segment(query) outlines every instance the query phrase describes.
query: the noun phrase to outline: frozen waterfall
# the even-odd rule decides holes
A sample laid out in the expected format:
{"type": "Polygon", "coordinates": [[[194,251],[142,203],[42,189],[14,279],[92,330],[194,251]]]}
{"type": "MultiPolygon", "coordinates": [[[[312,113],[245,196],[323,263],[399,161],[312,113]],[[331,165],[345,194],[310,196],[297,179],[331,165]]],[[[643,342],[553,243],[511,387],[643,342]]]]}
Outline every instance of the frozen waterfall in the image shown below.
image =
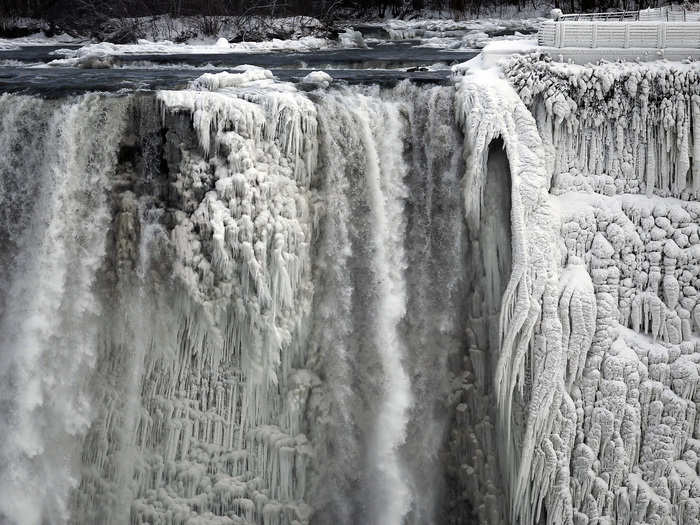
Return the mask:
{"type": "Polygon", "coordinates": [[[202,76],[184,90],[67,96],[55,99],[5,93],[0,100],[0,522],[10,524],[307,525],[538,524],[700,524],[698,384],[700,376],[700,208],[697,201],[700,176],[700,72],[694,64],[570,67],[532,56],[509,59],[496,69],[467,71],[450,85],[318,85],[306,92],[255,66],[202,76]]]}

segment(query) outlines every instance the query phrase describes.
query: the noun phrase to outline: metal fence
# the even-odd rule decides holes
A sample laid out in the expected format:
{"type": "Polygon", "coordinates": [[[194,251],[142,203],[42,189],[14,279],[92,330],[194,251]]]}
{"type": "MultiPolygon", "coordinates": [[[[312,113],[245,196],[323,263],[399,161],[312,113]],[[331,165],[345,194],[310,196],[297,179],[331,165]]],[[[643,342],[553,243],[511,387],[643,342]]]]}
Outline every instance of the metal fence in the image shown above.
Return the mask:
{"type": "Polygon", "coordinates": [[[700,22],[635,22],[601,21],[561,21],[543,23],[538,32],[538,45],[547,47],[606,48],[637,48],[650,49],[681,48],[700,49],[700,22]]]}

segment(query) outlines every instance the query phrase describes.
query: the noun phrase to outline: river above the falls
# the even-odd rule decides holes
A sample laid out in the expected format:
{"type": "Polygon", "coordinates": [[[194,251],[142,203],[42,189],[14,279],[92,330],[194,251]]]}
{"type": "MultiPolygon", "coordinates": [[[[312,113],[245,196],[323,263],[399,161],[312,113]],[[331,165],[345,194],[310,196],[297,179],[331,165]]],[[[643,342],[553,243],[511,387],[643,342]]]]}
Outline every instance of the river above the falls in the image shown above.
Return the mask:
{"type": "Polygon", "coordinates": [[[57,58],[55,52],[60,49],[77,49],[77,46],[23,46],[18,49],[0,51],[0,91],[40,94],[47,96],[60,96],[88,91],[114,91],[140,89],[175,89],[184,87],[188,82],[207,72],[215,72],[250,64],[270,69],[279,80],[299,82],[311,71],[325,70],[333,79],[353,84],[377,84],[390,86],[404,79],[410,79],[419,83],[443,83],[449,79],[452,65],[471,59],[480,53],[478,49],[456,50],[422,47],[420,39],[372,44],[365,49],[328,49],[300,52],[283,51],[259,53],[161,53],[127,54],[110,57],[109,66],[54,67],[48,63],[57,58]]]}

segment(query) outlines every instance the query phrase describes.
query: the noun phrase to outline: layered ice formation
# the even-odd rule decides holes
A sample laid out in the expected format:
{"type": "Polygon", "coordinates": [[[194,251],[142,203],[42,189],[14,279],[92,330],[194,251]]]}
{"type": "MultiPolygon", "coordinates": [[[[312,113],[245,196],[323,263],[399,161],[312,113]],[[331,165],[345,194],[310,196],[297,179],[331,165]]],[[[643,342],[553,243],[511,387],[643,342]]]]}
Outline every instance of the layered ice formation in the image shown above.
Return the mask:
{"type": "Polygon", "coordinates": [[[560,524],[688,524],[700,522],[700,423],[696,423],[700,318],[700,70],[695,64],[561,65],[533,55],[508,60],[497,70],[467,70],[449,86],[343,86],[316,71],[303,80],[306,93],[254,66],[201,77],[184,90],[57,98],[0,95],[0,239],[5,248],[0,255],[0,521],[9,523],[258,524],[266,525],[479,523],[560,524]]]}

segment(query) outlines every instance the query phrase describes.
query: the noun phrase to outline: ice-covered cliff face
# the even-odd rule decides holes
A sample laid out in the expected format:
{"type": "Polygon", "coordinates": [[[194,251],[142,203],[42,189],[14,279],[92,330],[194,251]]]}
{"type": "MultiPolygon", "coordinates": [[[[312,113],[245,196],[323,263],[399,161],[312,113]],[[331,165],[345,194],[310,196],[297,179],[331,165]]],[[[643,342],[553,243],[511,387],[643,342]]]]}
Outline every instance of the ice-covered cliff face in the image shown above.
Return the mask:
{"type": "Polygon", "coordinates": [[[291,524],[559,523],[698,523],[696,407],[699,355],[699,234],[700,91],[697,66],[570,68],[527,57],[508,62],[502,71],[471,72],[450,86],[330,86],[306,94],[258,69],[202,76],[187,90],[114,96],[92,95],[56,100],[6,94],[0,97],[0,240],[0,360],[0,521],[14,523],[291,524]]]}
{"type": "Polygon", "coordinates": [[[547,171],[553,174],[548,205],[556,210],[554,228],[558,238],[551,252],[558,259],[543,290],[541,316],[534,326],[523,377],[524,395],[512,397],[526,409],[538,411],[530,434],[530,416],[522,434],[521,452],[533,459],[517,467],[518,477],[510,478],[512,513],[524,522],[569,523],[698,523],[700,508],[697,477],[698,431],[696,424],[699,311],[697,301],[700,254],[698,187],[700,174],[700,69],[695,65],[607,65],[585,68],[559,65],[530,57],[517,59],[505,66],[506,75],[534,116],[544,144],[547,171]],[[534,403],[540,382],[546,384],[550,401],[534,403]]]}
{"type": "MultiPolygon", "coordinates": [[[[498,340],[489,343],[475,331],[463,379],[456,389],[457,410],[465,422],[458,436],[457,457],[482,522],[569,524],[600,523],[698,523],[700,516],[697,470],[696,388],[698,380],[698,291],[700,206],[697,201],[700,176],[700,69],[695,64],[568,66],[533,57],[520,57],[505,64],[502,71],[510,86],[487,75],[467,75],[458,85],[466,134],[467,174],[465,178],[466,215],[473,228],[483,227],[493,174],[502,172],[491,160],[471,174],[469,168],[484,164],[486,148],[495,134],[502,137],[509,160],[511,183],[512,274],[502,298],[498,340]],[[495,423],[485,415],[489,402],[498,405],[495,423]],[[503,496],[511,503],[506,509],[501,505],[503,496]]],[[[484,327],[482,310],[476,326],[484,327]]]]}

